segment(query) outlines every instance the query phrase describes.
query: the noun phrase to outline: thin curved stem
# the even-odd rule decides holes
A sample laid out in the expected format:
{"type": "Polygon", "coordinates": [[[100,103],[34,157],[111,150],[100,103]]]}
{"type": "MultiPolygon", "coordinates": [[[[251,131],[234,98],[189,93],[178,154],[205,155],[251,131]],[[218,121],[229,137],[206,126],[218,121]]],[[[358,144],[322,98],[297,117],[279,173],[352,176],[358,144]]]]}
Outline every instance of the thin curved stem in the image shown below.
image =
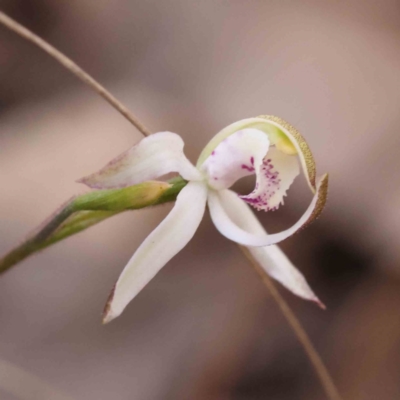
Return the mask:
{"type": "MultiPolygon", "coordinates": [[[[0,11],[0,23],[20,36],[36,45],[56,60],[62,65],[99,94],[101,96],[127,119],[145,136],[149,136],[151,133],[137,118],[130,113],[128,109],[101,85],[70,59],[41,38],[0,11]]],[[[286,319],[292,328],[305,351],[316,372],[327,395],[330,400],[343,400],[339,394],[328,371],[305,331],[296,317],[278,291],[269,277],[250,254],[245,247],[239,246],[254,267],[269,290],[272,296],[277,303],[286,319]]],[[[59,218],[64,217],[62,214],[59,218]]]]}
{"type": "Polygon", "coordinates": [[[269,276],[253,257],[245,247],[239,245],[239,247],[256,271],[271,294],[273,298],[278,305],[282,313],[293,330],[307,355],[311,363],[314,368],[327,396],[331,400],[343,400],[338,391],[334,382],[316,349],[313,345],[309,337],[296,316],[282,296],[280,294],[269,276]]]}
{"type": "Polygon", "coordinates": [[[88,74],[73,61],[51,45],[35,34],[2,12],[0,10],[0,22],[9,29],[37,46],[48,54],[94,90],[108,102],[128,120],[145,136],[152,134],[126,107],[109,92],[104,87],[88,74]]]}

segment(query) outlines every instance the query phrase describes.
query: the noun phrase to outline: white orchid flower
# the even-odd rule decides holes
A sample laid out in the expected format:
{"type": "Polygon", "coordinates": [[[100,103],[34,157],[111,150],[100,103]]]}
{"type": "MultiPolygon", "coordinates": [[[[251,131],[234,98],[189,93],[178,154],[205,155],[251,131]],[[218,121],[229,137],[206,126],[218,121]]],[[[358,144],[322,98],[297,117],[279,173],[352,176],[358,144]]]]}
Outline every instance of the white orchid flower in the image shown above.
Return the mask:
{"type": "Polygon", "coordinates": [[[287,238],[316,218],[321,212],[326,200],[328,179],[326,174],[316,181],[315,165],[310,149],[300,134],[291,126],[277,117],[264,116],[242,120],[230,125],[217,134],[203,150],[195,168],[183,153],[184,142],[179,135],[169,132],[159,132],[146,138],[111,162],[98,172],[80,180],[91,188],[104,189],[128,186],[155,179],[172,172],[177,172],[188,182],[178,195],[173,209],[159,225],[144,241],[136,251],[121,274],[110,296],[105,309],[104,322],[108,322],[121,314],[127,305],[160,270],[170,260],[191,240],[201,221],[207,204],[214,224],[220,233],[229,239],[246,247],[268,274],[298,296],[322,304],[311,290],[303,276],[275,244],[287,238]],[[311,203],[301,218],[289,229],[273,234],[267,234],[248,205],[263,211],[274,210],[278,208],[291,184],[300,171],[300,165],[313,195],[311,203]],[[256,174],[256,187],[249,195],[241,196],[228,189],[239,179],[252,174],[256,174]]]}

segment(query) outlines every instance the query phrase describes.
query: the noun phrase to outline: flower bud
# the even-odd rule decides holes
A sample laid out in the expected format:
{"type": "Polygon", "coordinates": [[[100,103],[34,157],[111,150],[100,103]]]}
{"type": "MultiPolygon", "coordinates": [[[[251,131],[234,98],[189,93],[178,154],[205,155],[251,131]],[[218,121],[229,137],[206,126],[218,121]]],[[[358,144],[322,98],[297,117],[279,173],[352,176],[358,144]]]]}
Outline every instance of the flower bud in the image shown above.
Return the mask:
{"type": "Polygon", "coordinates": [[[158,181],[148,181],[136,185],[125,187],[127,188],[94,191],[76,198],[73,203],[73,209],[76,211],[91,210],[114,211],[121,211],[131,209],[139,209],[157,204],[168,192],[173,186],[171,183],[158,181]]]}

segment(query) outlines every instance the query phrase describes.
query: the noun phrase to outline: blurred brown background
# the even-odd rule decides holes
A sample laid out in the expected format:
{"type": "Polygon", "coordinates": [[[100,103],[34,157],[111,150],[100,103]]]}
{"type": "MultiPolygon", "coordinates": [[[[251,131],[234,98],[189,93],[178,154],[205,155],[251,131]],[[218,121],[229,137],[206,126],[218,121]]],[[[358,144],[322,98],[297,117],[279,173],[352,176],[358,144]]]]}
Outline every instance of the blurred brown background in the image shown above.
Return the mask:
{"type": "MultiPolygon", "coordinates": [[[[308,330],[346,400],[400,399],[400,283],[399,278],[400,192],[398,173],[400,165],[399,113],[400,97],[400,2],[393,0],[320,1],[214,0],[190,1],[124,0],[104,1],[0,0],[0,8],[55,45],[107,86],[153,131],[168,130],[181,134],[186,142],[186,152],[194,162],[204,143],[217,131],[233,121],[262,114],[274,114],[290,121],[305,135],[316,157],[320,173],[331,172],[329,205],[319,221],[281,245],[329,308],[325,313],[281,290],[308,330]]],[[[260,281],[233,244],[218,235],[207,216],[192,242],[147,286],[118,320],[103,328],[99,318],[110,288],[133,251],[169,210],[170,205],[116,217],[28,260],[0,278],[0,358],[36,375],[73,399],[198,400],[316,400],[325,398],[307,358],[260,281]]],[[[140,139],[140,135],[113,109],[42,52],[0,26],[0,253],[7,251],[66,199],[86,190],[74,180],[93,171],[140,139]]],[[[296,219],[310,199],[300,178],[280,211],[263,216],[267,227],[276,231],[296,219]]],[[[56,399],[32,390],[28,399],[56,399]]],[[[0,386],[10,378],[6,370],[0,370],[0,386]]],[[[1,400],[15,398],[0,391],[1,400]]]]}

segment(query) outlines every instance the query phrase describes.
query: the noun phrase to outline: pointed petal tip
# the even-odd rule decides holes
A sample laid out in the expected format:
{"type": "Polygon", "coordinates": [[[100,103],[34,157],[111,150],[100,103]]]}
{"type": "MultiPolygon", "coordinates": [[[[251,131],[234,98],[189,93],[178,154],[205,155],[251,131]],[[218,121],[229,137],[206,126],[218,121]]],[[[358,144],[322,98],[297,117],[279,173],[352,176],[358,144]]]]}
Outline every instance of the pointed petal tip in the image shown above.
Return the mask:
{"type": "Polygon", "coordinates": [[[111,322],[114,318],[114,317],[109,314],[104,314],[102,318],[102,325],[106,325],[111,322]]]}
{"type": "Polygon", "coordinates": [[[325,311],[326,309],[327,311],[327,308],[325,304],[318,300],[317,303],[317,304],[320,308],[321,309],[325,311]]]}
{"type": "Polygon", "coordinates": [[[303,299],[304,300],[309,301],[313,303],[319,307],[320,309],[325,311],[327,308],[325,304],[315,295],[308,285],[304,279],[304,281],[307,287],[307,293],[299,293],[295,291],[286,284],[284,282],[277,280],[284,286],[295,295],[303,299]]]}
{"type": "Polygon", "coordinates": [[[83,177],[75,181],[76,183],[83,184],[87,186],[92,189],[96,189],[100,188],[96,184],[92,179],[92,175],[88,175],[88,176],[83,177]]]}
{"type": "Polygon", "coordinates": [[[112,289],[110,293],[104,308],[102,318],[102,324],[105,325],[112,321],[114,319],[119,315],[114,314],[116,313],[112,310],[112,300],[113,302],[116,287],[116,283],[112,289]]]}
{"type": "Polygon", "coordinates": [[[315,296],[315,298],[311,299],[320,309],[325,311],[327,309],[326,305],[322,302],[321,302],[319,298],[315,296]]]}

